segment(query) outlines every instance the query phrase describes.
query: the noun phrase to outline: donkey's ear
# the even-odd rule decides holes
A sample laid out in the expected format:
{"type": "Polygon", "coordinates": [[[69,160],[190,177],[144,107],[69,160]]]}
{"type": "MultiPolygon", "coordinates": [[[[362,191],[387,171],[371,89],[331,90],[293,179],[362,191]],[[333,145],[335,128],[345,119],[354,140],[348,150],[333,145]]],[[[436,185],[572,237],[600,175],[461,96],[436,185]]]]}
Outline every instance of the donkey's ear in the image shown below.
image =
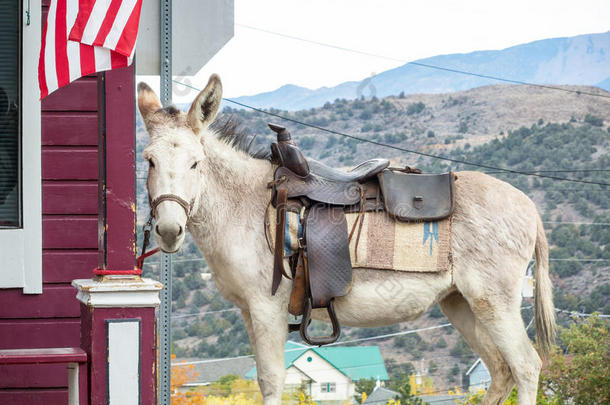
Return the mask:
{"type": "Polygon", "coordinates": [[[138,95],[138,106],[141,114],[148,127],[148,121],[151,115],[162,107],[160,102],[157,96],[153,90],[144,82],[140,82],[137,87],[138,95]]]}
{"type": "Polygon", "coordinates": [[[212,74],[206,86],[198,95],[191,106],[187,115],[187,119],[190,126],[196,134],[208,127],[217,115],[222,99],[222,86],[221,81],[218,75],[212,74]]]}

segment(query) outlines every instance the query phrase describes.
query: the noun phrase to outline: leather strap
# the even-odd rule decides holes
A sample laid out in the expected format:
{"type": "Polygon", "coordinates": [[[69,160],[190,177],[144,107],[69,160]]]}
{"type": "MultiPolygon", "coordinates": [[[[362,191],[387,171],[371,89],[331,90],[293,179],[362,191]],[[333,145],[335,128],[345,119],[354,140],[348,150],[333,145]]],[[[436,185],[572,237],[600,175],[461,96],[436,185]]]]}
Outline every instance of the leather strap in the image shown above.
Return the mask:
{"type": "Polygon", "coordinates": [[[172,201],[178,203],[185,211],[187,217],[190,217],[191,212],[194,202],[195,201],[188,202],[182,198],[176,195],[172,194],[162,194],[150,202],[151,213],[151,217],[155,218],[156,209],[161,202],[168,201],[172,201]]]}
{"type": "Polygon", "coordinates": [[[306,286],[303,252],[301,249],[298,255],[295,274],[289,304],[289,313],[295,316],[303,315],[304,303],[306,296],[306,286]]]}
{"type": "Polygon", "coordinates": [[[280,284],[283,274],[286,275],[286,272],[284,268],[284,253],[283,248],[285,236],[286,207],[287,199],[287,190],[284,188],[280,188],[275,190],[277,191],[276,224],[274,256],[274,262],[272,286],[272,294],[274,296],[280,284]]]}

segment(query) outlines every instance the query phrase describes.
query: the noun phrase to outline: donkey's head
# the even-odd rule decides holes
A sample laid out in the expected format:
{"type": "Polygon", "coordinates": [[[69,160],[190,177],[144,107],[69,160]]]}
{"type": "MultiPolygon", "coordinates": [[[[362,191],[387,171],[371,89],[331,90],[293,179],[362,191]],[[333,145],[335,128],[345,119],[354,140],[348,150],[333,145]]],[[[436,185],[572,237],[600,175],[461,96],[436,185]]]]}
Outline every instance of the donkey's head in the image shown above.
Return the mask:
{"type": "Polygon", "coordinates": [[[149,163],[147,185],[152,215],[155,219],[154,233],[156,241],[162,250],[169,253],[176,252],[181,246],[185,236],[185,229],[188,218],[198,207],[202,180],[201,165],[204,155],[201,141],[218,112],[222,97],[222,87],[220,79],[217,75],[212,75],[207,85],[196,97],[188,113],[184,113],[174,107],[162,107],[156,94],[144,83],[138,84],[138,106],[150,137],[150,144],[144,149],[143,156],[149,163]]]}

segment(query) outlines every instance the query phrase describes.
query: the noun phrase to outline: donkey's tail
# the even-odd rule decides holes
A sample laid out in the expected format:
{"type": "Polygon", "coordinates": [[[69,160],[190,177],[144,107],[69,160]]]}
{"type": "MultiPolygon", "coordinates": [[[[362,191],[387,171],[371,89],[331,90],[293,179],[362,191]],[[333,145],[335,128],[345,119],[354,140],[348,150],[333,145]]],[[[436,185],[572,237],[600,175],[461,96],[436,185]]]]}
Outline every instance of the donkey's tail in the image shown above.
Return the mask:
{"type": "Polygon", "coordinates": [[[535,279],[535,315],[536,339],[540,353],[543,358],[547,358],[555,339],[556,331],[554,305],[553,302],[551,281],[549,275],[549,260],[548,256],[549,252],[548,243],[540,216],[537,214],[537,235],[535,247],[536,264],[535,279]]]}

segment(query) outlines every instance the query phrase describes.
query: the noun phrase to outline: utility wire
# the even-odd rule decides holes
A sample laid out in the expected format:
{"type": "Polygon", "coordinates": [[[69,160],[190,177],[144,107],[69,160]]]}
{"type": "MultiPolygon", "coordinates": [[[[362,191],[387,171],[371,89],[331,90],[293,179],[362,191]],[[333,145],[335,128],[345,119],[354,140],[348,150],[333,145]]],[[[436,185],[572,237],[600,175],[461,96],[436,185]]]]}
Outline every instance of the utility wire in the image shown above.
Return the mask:
{"type": "MultiPolygon", "coordinates": [[[[610,259],[601,259],[589,258],[591,259],[583,258],[549,258],[549,261],[562,261],[585,262],[609,262],[610,259]]],[[[196,259],[179,259],[173,260],[174,263],[187,262],[195,262],[204,261],[203,257],[196,259]]],[[[148,261],[144,264],[159,264],[161,261],[148,261]]],[[[211,274],[206,272],[201,274],[211,274]]]]}
{"type": "MultiPolygon", "coordinates": [[[[575,311],[571,311],[562,309],[555,308],[556,313],[557,312],[569,314],[573,316],[584,317],[590,317],[594,315],[591,313],[584,313],[575,311]]],[[[597,316],[600,318],[610,318],[610,315],[598,313],[597,316]]]]}
{"type": "MultiPolygon", "coordinates": [[[[390,334],[374,336],[370,337],[337,342],[324,346],[326,347],[352,343],[356,342],[374,340],[403,335],[406,335],[430,330],[444,328],[448,326],[454,326],[450,323],[440,325],[404,331],[390,334]]],[[[211,359],[183,362],[174,364],[172,366],[198,364],[204,364],[246,358],[253,358],[255,355],[244,355],[240,356],[230,357],[215,359],[211,359]]],[[[284,353],[306,349],[302,347],[297,349],[288,349],[284,351],[284,353]]],[[[313,347],[305,346],[309,348],[315,348],[313,347]]]]}
{"type": "MultiPolygon", "coordinates": [[[[506,168],[471,162],[413,150],[400,147],[364,138],[308,123],[284,116],[276,113],[252,106],[227,98],[222,99],[226,101],[268,115],[301,125],[313,128],[325,132],[353,139],[361,142],[368,143],[404,152],[441,160],[449,161],[456,163],[500,171],[508,173],[545,178],[562,181],[567,181],[576,183],[589,184],[604,186],[610,186],[610,183],[604,183],[585,180],[580,180],[541,174],[530,172],[524,172],[506,168]]],[[[173,82],[195,90],[200,91],[199,89],[191,85],[174,79],[173,82]]]]}
{"type": "Polygon", "coordinates": [[[503,78],[501,77],[471,72],[413,61],[367,52],[303,38],[276,32],[248,25],[236,23],[235,25],[241,27],[290,39],[313,44],[343,51],[392,61],[431,69],[471,76],[509,83],[513,84],[526,85],[546,89],[586,95],[605,98],[610,98],[610,95],[569,89],[556,86],[540,84],[517,80],[503,78]]]}
{"type": "Polygon", "coordinates": [[[550,224],[566,224],[579,225],[600,226],[609,226],[610,224],[610,223],[596,222],[580,222],[560,221],[543,221],[543,223],[550,224]]]}
{"type": "Polygon", "coordinates": [[[241,310],[238,308],[231,308],[227,309],[214,311],[210,311],[198,313],[180,314],[171,316],[172,320],[177,319],[190,317],[203,316],[211,314],[214,314],[228,312],[236,312],[241,310]]]}

